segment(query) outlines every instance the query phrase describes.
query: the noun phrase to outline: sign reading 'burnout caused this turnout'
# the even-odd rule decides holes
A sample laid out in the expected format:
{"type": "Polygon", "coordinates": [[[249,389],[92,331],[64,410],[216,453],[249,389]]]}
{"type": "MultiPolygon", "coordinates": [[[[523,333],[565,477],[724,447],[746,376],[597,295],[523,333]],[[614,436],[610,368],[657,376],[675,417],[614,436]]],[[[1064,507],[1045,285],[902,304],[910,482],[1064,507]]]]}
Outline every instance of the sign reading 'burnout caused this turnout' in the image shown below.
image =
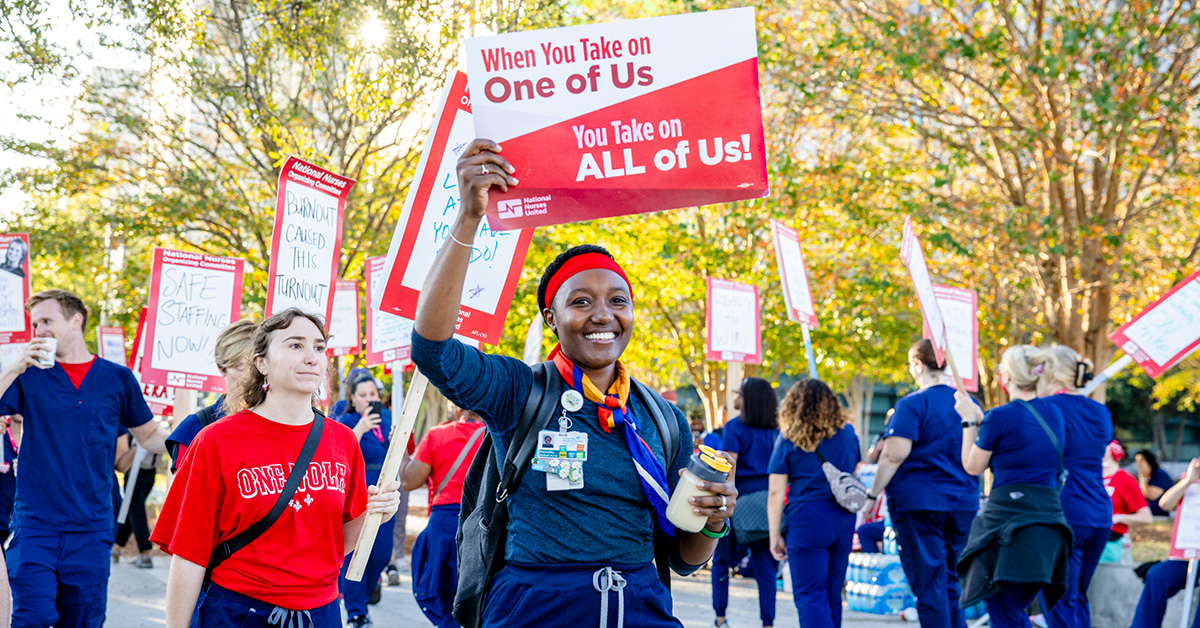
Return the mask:
{"type": "Polygon", "coordinates": [[[1148,307],[1130,322],[1110,334],[1110,339],[1137,362],[1154,379],[1200,347],[1200,271],[1175,286],[1163,297],[1148,307]]]}
{"type": "Polygon", "coordinates": [[[16,344],[28,342],[32,336],[29,314],[24,310],[24,305],[31,295],[31,276],[29,258],[29,236],[25,233],[0,234],[0,344],[16,344]]]}
{"type": "MultiPolygon", "coordinates": [[[[385,284],[373,293],[372,306],[382,311],[414,321],[420,292],[435,258],[443,246],[462,246],[449,240],[450,230],[459,211],[460,197],[456,168],[458,155],[475,136],[466,76],[460,72],[453,72],[442,94],[441,105],[425,144],[417,169],[391,243],[384,272],[385,284]]],[[[533,230],[494,231],[483,221],[474,234],[457,324],[457,334],[494,345],[498,344],[506,316],[518,283],[533,230]]]]}
{"type": "Polygon", "coordinates": [[[815,329],[818,324],[799,240],[798,233],[778,220],[771,220],[777,264],[783,289],[788,316],[791,321],[815,329]]]}
{"type": "MultiPolygon", "coordinates": [[[[413,321],[372,307],[368,307],[366,334],[366,349],[364,355],[366,365],[371,366],[409,361],[411,353],[413,321]]],[[[366,280],[367,302],[371,303],[374,297],[382,288],[385,281],[386,255],[366,259],[366,280]]]]}
{"type": "MultiPolygon", "coordinates": [[[[934,285],[933,290],[946,330],[947,349],[953,357],[963,383],[964,389],[971,392],[978,392],[979,379],[976,368],[978,353],[978,310],[977,295],[975,290],[939,285],[934,285]]],[[[932,331],[926,320],[923,333],[925,338],[932,338],[932,331]]]]}
{"type": "Polygon", "coordinates": [[[328,322],[330,318],[341,247],[342,224],[346,200],[356,181],[328,171],[294,157],[289,157],[280,173],[269,269],[265,317],[293,306],[321,317],[328,322]]]}
{"type": "Polygon", "coordinates": [[[218,257],[156,248],[152,271],[148,322],[145,331],[146,354],[142,366],[142,383],[224,393],[224,379],[216,365],[214,353],[217,335],[228,325],[240,317],[244,261],[237,258],[218,257]]]}
{"type": "Polygon", "coordinates": [[[760,308],[758,287],[709,277],[707,281],[706,326],[706,356],[708,360],[758,364],[762,361],[760,308]]]}
{"type": "Polygon", "coordinates": [[[332,312],[328,328],[330,339],[328,345],[328,355],[342,356],[351,354],[356,355],[360,352],[360,334],[359,286],[358,282],[353,280],[339,280],[336,284],[332,312]]]}
{"type": "Polygon", "coordinates": [[[754,9],[735,9],[531,31],[468,39],[465,46],[477,135],[499,142],[520,183],[505,193],[493,189],[489,197],[488,217],[494,229],[526,228],[762,197],[768,193],[767,167],[759,89],[754,9]]]}

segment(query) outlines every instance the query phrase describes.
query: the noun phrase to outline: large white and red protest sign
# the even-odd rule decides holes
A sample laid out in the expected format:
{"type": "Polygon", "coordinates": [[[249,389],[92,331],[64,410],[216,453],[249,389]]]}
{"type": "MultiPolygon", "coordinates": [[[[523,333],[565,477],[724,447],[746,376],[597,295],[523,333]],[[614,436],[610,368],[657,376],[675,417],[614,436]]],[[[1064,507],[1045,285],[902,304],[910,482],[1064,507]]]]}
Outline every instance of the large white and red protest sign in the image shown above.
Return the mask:
{"type": "Polygon", "coordinates": [[[797,232],[779,221],[772,219],[771,224],[778,270],[780,274],[788,317],[793,322],[815,328],[819,325],[812,299],[805,266],[797,232]]]}
{"type": "MultiPolygon", "coordinates": [[[[411,353],[412,320],[383,311],[369,305],[367,314],[366,339],[364,358],[367,366],[371,366],[409,360],[411,353]]],[[[387,256],[378,256],[366,259],[366,295],[368,304],[373,302],[374,298],[383,287],[386,278],[385,273],[387,256]]]]}
{"type": "Polygon", "coordinates": [[[129,367],[133,372],[142,388],[143,397],[154,415],[173,415],[173,406],[174,390],[164,385],[150,385],[142,382],[141,367],[145,352],[145,329],[148,316],[148,308],[143,307],[140,312],[134,339],[133,352],[130,357],[129,367]]]}
{"type": "Polygon", "coordinates": [[[1200,347],[1200,271],[1175,286],[1160,299],[1149,306],[1135,318],[1112,333],[1109,338],[1136,361],[1154,379],[1200,347]]]}
{"type": "Polygon", "coordinates": [[[1172,539],[1169,551],[1169,559],[1195,559],[1200,558],[1200,485],[1194,484],[1189,486],[1177,508],[1173,529],[1172,539]]]}
{"type": "Polygon", "coordinates": [[[29,314],[25,312],[24,305],[31,295],[31,281],[29,237],[27,233],[0,234],[0,344],[16,344],[28,342],[32,337],[29,314]]]}
{"type": "Polygon", "coordinates": [[[708,360],[759,364],[762,360],[760,307],[758,287],[709,277],[706,281],[707,288],[706,307],[706,356],[708,360]]]}
{"type": "Polygon", "coordinates": [[[124,327],[97,326],[97,345],[99,357],[124,366],[128,363],[125,347],[125,332],[124,327]]]}
{"type": "MultiPolygon", "coordinates": [[[[456,71],[448,79],[433,126],[429,134],[390,246],[384,273],[386,284],[373,292],[374,300],[369,301],[376,309],[411,320],[415,319],[418,299],[429,270],[442,246],[460,246],[449,240],[449,233],[458,213],[460,198],[456,169],[457,156],[475,136],[466,76],[456,71]]],[[[494,345],[498,343],[506,316],[518,283],[533,230],[494,231],[486,224],[481,224],[474,236],[457,325],[458,334],[494,345]]]]}
{"type": "MultiPolygon", "coordinates": [[[[978,392],[979,380],[976,366],[978,362],[978,309],[977,294],[975,290],[934,284],[932,289],[945,325],[947,349],[954,359],[965,390],[972,392],[978,392]]],[[[926,320],[923,332],[925,338],[933,338],[932,329],[926,320]]]]}
{"type": "Polygon", "coordinates": [[[935,294],[921,246],[912,227],[911,218],[905,218],[901,247],[901,256],[910,274],[918,299],[920,308],[926,325],[930,331],[929,336],[934,347],[938,362],[943,363],[946,347],[945,342],[946,334],[945,323],[935,294]]]}
{"type": "Polygon", "coordinates": [[[15,364],[19,357],[21,352],[27,343],[16,343],[14,344],[6,344],[0,345],[0,371],[8,368],[15,364]]]}
{"type": "Polygon", "coordinates": [[[333,302],[333,307],[328,329],[330,336],[328,347],[328,354],[338,356],[356,354],[360,353],[360,345],[361,335],[360,331],[359,286],[358,282],[353,280],[339,280],[336,285],[333,302]]]}
{"type": "Polygon", "coordinates": [[[494,229],[526,228],[762,197],[768,194],[767,167],[759,89],[754,9],[735,9],[512,33],[466,40],[466,57],[477,135],[499,142],[520,183],[504,194],[493,188],[489,196],[488,217],[494,229]]]}
{"type": "Polygon", "coordinates": [[[244,261],[238,258],[220,257],[156,248],[152,270],[148,321],[145,332],[146,353],[141,367],[142,383],[225,393],[224,379],[216,364],[214,352],[217,336],[226,326],[240,318],[244,261]]]}
{"type": "Polygon", "coordinates": [[[332,298],[340,257],[343,218],[346,201],[355,181],[328,171],[294,157],[289,157],[280,172],[268,278],[265,317],[293,306],[329,321],[332,307],[332,298]]]}

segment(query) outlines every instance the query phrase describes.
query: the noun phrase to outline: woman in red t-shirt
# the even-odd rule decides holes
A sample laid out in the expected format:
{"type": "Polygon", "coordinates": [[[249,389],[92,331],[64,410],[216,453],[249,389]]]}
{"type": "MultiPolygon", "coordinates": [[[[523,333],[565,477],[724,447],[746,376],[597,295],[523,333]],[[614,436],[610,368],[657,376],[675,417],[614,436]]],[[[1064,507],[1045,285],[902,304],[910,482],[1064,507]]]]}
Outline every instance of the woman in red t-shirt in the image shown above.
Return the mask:
{"type": "Polygon", "coordinates": [[[312,398],[326,377],[326,331],[319,319],[292,307],[265,320],[254,333],[252,366],[240,389],[226,397],[232,414],[201,431],[185,454],[186,462],[168,494],[151,540],[173,556],[167,584],[167,627],[174,628],[218,626],[324,628],[340,628],[340,612],[337,603],[339,570],[346,554],[355,547],[366,512],[380,513],[390,520],[399,506],[399,482],[394,482],[382,492],[365,484],[363,459],[353,431],[333,420],[324,418],[322,437],[302,482],[278,520],[255,540],[220,564],[211,575],[211,583],[203,587],[205,572],[216,546],[249,528],[272,509],[305,442],[314,417],[312,398]]]}
{"type": "Polygon", "coordinates": [[[1122,537],[1126,534],[1130,525],[1139,525],[1151,523],[1152,516],[1137,479],[1120,468],[1119,463],[1127,455],[1121,444],[1114,440],[1106,447],[1103,463],[1103,481],[1113,505],[1113,523],[1108,544],[1102,556],[1102,562],[1119,562],[1123,554],[1121,546],[1122,537]]]}

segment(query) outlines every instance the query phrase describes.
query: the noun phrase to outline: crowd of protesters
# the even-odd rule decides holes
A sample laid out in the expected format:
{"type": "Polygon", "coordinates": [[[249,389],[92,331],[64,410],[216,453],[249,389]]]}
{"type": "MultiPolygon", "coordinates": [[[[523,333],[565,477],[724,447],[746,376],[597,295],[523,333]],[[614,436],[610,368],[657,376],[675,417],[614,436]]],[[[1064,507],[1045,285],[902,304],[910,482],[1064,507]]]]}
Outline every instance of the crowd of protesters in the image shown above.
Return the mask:
{"type": "MultiPolygon", "coordinates": [[[[1128,527],[1174,509],[1200,474],[1198,461],[1173,485],[1149,450],[1136,453],[1137,478],[1119,468],[1127,452],[1115,442],[1109,410],[1080,393],[1092,366],[1069,347],[1012,346],[1002,353],[997,378],[1010,402],[985,410],[955,385],[928,339],[913,344],[906,362],[917,389],[898,401],[870,455],[877,463],[871,487],[856,481],[862,444],[832,388],[818,379],[801,379],[780,398],[769,381],[747,377],[731,392],[737,414],[711,433],[695,433],[675,403],[634,378],[621,358],[634,336],[636,283],[605,248],[585,244],[565,250],[542,272],[537,306],[558,343],[542,365],[485,353],[454,338],[458,301],[489,190],[514,185],[513,170],[490,141],[475,140],[459,156],[462,208],[432,266],[414,324],[412,360],[451,404],[452,419],[407,446],[398,481],[378,487],[394,426],[380,382],[364,369],[350,373],[343,402],[326,417],[313,404],[328,375],[324,319],[297,309],[231,324],[217,338],[214,357],[228,392],[166,432],[154,420],[131,370],[89,354],[83,338],[89,311],[78,297],[61,289],[37,293],[27,303],[35,337],[0,376],[0,412],[6,419],[0,491],[12,625],[98,627],[104,623],[111,556],[133,535],[139,551],[138,566],[150,566],[153,544],[171,556],[166,598],[167,626],[320,627],[349,626],[372,626],[368,606],[404,564],[406,493],[428,487],[429,518],[411,553],[414,598],[435,627],[575,625],[681,626],[672,609],[671,571],[684,576],[710,565],[715,627],[726,626],[732,571],[753,572],[762,626],[775,625],[777,573],[785,560],[802,628],[838,628],[842,622],[842,592],[859,512],[877,514],[883,494],[922,628],[966,628],[963,608],[982,601],[995,628],[1026,628],[1035,601],[1051,628],[1090,627],[1088,587],[1102,556],[1125,547],[1128,527]],[[348,560],[370,512],[383,519],[361,581],[347,578],[348,560]],[[169,452],[174,477],[152,532],[143,505],[156,480],[157,455],[169,452]],[[113,470],[131,471],[138,446],[149,452],[125,488],[134,501],[129,521],[114,527],[121,499],[113,470]],[[463,537],[495,543],[495,556],[461,553],[463,537]],[[681,516],[670,498],[677,491],[689,491],[681,516]],[[476,597],[460,599],[464,582],[476,597]]],[[[1151,567],[1135,621],[1136,627],[1160,627],[1167,599],[1184,585],[1180,562],[1151,567]]],[[[882,523],[857,528],[863,551],[879,551],[882,523]]]]}

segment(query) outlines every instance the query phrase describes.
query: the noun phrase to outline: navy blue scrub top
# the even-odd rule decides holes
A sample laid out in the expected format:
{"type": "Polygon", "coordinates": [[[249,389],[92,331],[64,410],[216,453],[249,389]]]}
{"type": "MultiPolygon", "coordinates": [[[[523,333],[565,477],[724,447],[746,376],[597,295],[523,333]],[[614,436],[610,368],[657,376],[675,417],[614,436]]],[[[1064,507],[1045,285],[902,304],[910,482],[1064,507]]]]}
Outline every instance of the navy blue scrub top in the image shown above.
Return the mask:
{"type": "MultiPolygon", "coordinates": [[[[788,493],[787,518],[802,515],[805,505],[823,501],[836,504],[818,456],[813,452],[806,452],[781,435],[777,440],[771,456],[769,470],[771,474],[783,474],[788,476],[788,493]]],[[[857,464],[861,459],[859,440],[852,426],[847,425],[831,437],[821,442],[817,448],[826,459],[840,470],[853,473],[857,464]]]]}
{"type": "Polygon", "coordinates": [[[954,409],[954,388],[944,385],[937,385],[905,395],[897,402],[894,413],[885,428],[884,437],[905,437],[913,442],[911,453],[899,467],[887,487],[888,508],[897,512],[922,510],[933,511],[977,511],[979,504],[979,480],[963,470],[961,457],[962,439],[961,418],[954,409]]]}
{"type": "Polygon", "coordinates": [[[1056,394],[1043,398],[1045,402],[1059,409],[1063,416],[1065,437],[1064,466],[1069,472],[1066,484],[1061,493],[1061,500],[1066,518],[1071,525],[1082,527],[1107,528],[1112,525],[1112,503],[1103,482],[1102,460],[1106,446],[1113,440],[1114,434],[1111,413],[1103,404],[1084,396],[1071,394],[1056,394]]]}
{"type": "Polygon", "coordinates": [[[9,465],[8,470],[0,475],[0,530],[9,531],[16,490],[16,466],[18,451],[14,448],[13,443],[9,435],[0,430],[0,437],[3,441],[3,461],[9,465]]]}
{"type": "MultiPolygon", "coordinates": [[[[184,447],[184,453],[202,429],[199,418],[197,414],[190,414],[176,426],[166,440],[167,449],[172,458],[171,471],[177,473],[179,460],[184,455],[179,452],[179,446],[184,447]]],[[[225,408],[223,402],[225,395],[220,395],[211,407],[214,417],[213,423],[225,416],[225,408]]]]}
{"type": "MultiPolygon", "coordinates": [[[[1163,468],[1158,468],[1153,471],[1149,480],[1149,485],[1166,490],[1171,488],[1174,484],[1169,474],[1163,468]]],[[[1169,513],[1161,508],[1158,503],[1158,499],[1147,499],[1153,516],[1168,516],[1169,513]]]]}
{"type": "Polygon", "coordinates": [[[768,469],[775,441],[779,436],[779,429],[753,427],[745,425],[739,417],[731,420],[724,426],[722,450],[738,455],[735,476],[735,486],[741,495],[768,489],[769,477],[768,469]]]}
{"type": "MultiPolygon", "coordinates": [[[[990,466],[994,475],[993,490],[1006,485],[1024,483],[1057,488],[1058,454],[1049,437],[1032,414],[1015,401],[987,411],[975,445],[992,452],[990,466]]],[[[1063,415],[1056,406],[1043,399],[1035,399],[1030,402],[1040,414],[1056,437],[1061,446],[1065,439],[1063,415]]]]}
{"type": "MultiPolygon", "coordinates": [[[[383,441],[379,439],[373,431],[369,431],[359,439],[366,470],[365,478],[369,487],[377,483],[389,443],[392,423],[392,416],[390,411],[386,408],[382,410],[379,428],[383,436],[383,441]]],[[[352,411],[341,415],[337,420],[344,425],[353,429],[361,418],[360,413],[352,411]]]]}
{"type": "Polygon", "coordinates": [[[25,418],[14,511],[14,525],[65,532],[89,532],[113,529],[115,518],[112,501],[114,460],[119,427],[136,428],[154,419],[143,397],[141,388],[129,368],[96,357],[77,390],[57,361],[51,369],[27,368],[0,398],[0,414],[20,414],[25,418]]]}

